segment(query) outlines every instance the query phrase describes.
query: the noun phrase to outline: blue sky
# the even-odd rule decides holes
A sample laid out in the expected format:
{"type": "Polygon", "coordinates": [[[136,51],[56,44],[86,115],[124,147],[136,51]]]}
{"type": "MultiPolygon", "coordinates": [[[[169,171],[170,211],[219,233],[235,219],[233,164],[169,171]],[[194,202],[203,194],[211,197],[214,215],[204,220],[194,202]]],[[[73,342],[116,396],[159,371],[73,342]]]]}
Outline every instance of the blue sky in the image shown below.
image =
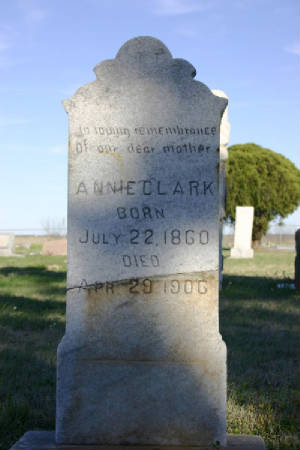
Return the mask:
{"type": "MultiPolygon", "coordinates": [[[[0,21],[0,157],[1,171],[0,230],[41,229],[48,220],[60,224],[67,214],[67,150],[68,120],[60,100],[70,97],[78,87],[94,79],[93,67],[102,60],[113,58],[122,44],[130,38],[141,35],[150,35],[160,39],[167,45],[174,57],[186,59],[198,70],[196,78],[212,89],[222,89],[229,97],[229,117],[231,124],[231,144],[253,142],[285,155],[299,167],[299,124],[300,114],[299,67],[300,55],[299,32],[299,0],[12,0],[2,3],[0,21]]],[[[300,222],[300,209],[284,222],[294,224],[300,222]]]]}

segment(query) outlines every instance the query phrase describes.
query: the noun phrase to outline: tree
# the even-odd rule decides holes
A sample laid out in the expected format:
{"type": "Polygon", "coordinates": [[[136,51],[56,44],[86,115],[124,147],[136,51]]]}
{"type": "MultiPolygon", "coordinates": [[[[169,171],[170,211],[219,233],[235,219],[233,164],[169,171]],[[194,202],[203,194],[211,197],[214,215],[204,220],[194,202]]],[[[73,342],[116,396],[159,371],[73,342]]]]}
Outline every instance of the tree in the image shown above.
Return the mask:
{"type": "Polygon", "coordinates": [[[48,217],[47,219],[43,219],[41,223],[42,226],[45,232],[48,236],[56,236],[65,235],[66,231],[66,225],[65,220],[63,217],[61,220],[51,219],[48,217]]]}
{"type": "Polygon", "coordinates": [[[254,218],[252,240],[257,243],[267,231],[269,222],[276,218],[283,218],[290,214],[299,206],[300,200],[300,171],[292,162],[282,155],[271,150],[263,148],[253,143],[240,144],[229,147],[229,156],[226,168],[226,188],[227,192],[226,203],[226,219],[230,222],[235,222],[235,216],[236,206],[254,206],[254,218]]]}

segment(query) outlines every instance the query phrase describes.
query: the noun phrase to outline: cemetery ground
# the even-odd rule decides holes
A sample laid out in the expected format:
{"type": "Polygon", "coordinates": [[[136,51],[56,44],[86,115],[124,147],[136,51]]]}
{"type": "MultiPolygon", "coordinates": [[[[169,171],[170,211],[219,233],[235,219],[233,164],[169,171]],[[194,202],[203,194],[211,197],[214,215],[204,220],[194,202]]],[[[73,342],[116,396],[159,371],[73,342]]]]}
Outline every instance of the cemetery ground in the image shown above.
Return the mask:
{"type": "MultiPolygon", "coordinates": [[[[292,283],[294,271],[294,251],[257,250],[253,259],[237,260],[228,259],[230,249],[224,249],[225,256],[223,288],[220,297],[220,330],[228,349],[228,432],[236,434],[257,434],[264,438],[268,449],[299,449],[299,363],[299,328],[298,293],[286,287],[278,288],[277,284],[292,283]]],[[[55,425],[56,348],[64,332],[65,320],[65,302],[66,258],[62,256],[39,256],[40,245],[20,250],[24,257],[0,257],[0,334],[0,448],[6,450],[28,430],[52,430],[55,425]]]]}

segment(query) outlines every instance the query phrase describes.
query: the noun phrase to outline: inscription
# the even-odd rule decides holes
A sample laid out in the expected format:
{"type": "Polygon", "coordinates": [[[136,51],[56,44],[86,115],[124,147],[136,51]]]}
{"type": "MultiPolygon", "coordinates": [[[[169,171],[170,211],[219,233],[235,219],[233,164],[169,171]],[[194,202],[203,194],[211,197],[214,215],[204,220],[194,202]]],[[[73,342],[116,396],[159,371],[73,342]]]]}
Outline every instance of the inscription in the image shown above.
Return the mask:
{"type": "Polygon", "coordinates": [[[97,147],[97,151],[100,153],[113,153],[117,151],[118,149],[118,147],[112,146],[107,144],[105,145],[98,145],[97,147]]]}
{"type": "Polygon", "coordinates": [[[130,144],[127,149],[128,152],[131,153],[153,153],[155,149],[156,148],[148,146],[136,145],[130,144]]]}
{"type": "MultiPolygon", "coordinates": [[[[163,146],[161,150],[165,154],[171,155],[171,154],[196,153],[201,156],[204,154],[208,154],[212,146],[205,146],[201,144],[197,144],[195,145],[189,142],[184,144],[178,145],[169,145],[163,146]]],[[[127,152],[131,154],[153,154],[156,150],[156,148],[152,146],[136,144],[130,144],[127,148],[127,152]]],[[[99,154],[103,154],[116,153],[120,151],[120,148],[114,145],[106,144],[102,144],[94,146],[99,154]]],[[[87,138],[81,141],[77,141],[75,147],[77,154],[86,153],[90,150],[91,147],[88,143],[87,138]]]]}
{"type": "Polygon", "coordinates": [[[85,243],[91,242],[96,245],[101,244],[110,244],[114,245],[118,244],[119,241],[122,235],[121,234],[117,234],[110,232],[109,233],[91,232],[87,229],[86,229],[83,234],[79,239],[80,244],[87,244],[85,243]]]}
{"type": "Polygon", "coordinates": [[[143,126],[138,126],[134,128],[130,129],[126,127],[112,126],[111,127],[97,126],[87,127],[89,126],[80,126],[79,131],[81,136],[94,134],[102,136],[113,137],[118,138],[122,136],[129,137],[133,135],[140,136],[187,136],[215,136],[217,132],[217,126],[211,126],[187,127],[177,124],[172,126],[147,127],[143,126]]]}
{"type": "Polygon", "coordinates": [[[201,144],[199,145],[193,145],[190,143],[186,144],[178,145],[176,146],[172,145],[168,145],[163,147],[163,152],[166,153],[178,153],[176,154],[183,153],[194,153],[198,153],[202,154],[205,150],[207,154],[210,150],[210,146],[205,146],[201,144]]]}
{"type": "Polygon", "coordinates": [[[176,295],[177,294],[183,294],[181,293],[190,294],[202,294],[200,295],[206,294],[208,290],[207,285],[207,280],[183,280],[171,279],[173,280],[164,281],[164,292],[176,295]]]}
{"type": "Polygon", "coordinates": [[[130,255],[124,254],[126,255],[121,255],[122,262],[124,267],[159,267],[160,263],[159,259],[157,255],[130,255]]]}
{"type": "Polygon", "coordinates": [[[217,133],[217,126],[211,126],[188,127],[177,124],[173,126],[159,126],[153,127],[139,126],[131,128],[116,126],[80,126],[78,135],[79,139],[75,139],[74,150],[77,155],[83,155],[89,152],[94,152],[99,156],[104,157],[108,155],[120,157],[122,153],[139,156],[145,155],[154,157],[157,152],[171,157],[180,155],[184,157],[189,154],[196,154],[201,157],[207,156],[212,149],[211,145],[204,145],[203,143],[187,142],[182,142],[187,138],[199,139],[200,138],[213,138],[217,133]],[[120,143],[124,137],[128,143],[129,138],[152,138],[151,146],[148,142],[132,142],[128,144],[116,146],[110,139],[118,139],[120,143]],[[154,146],[153,138],[160,138],[171,137],[172,141],[163,143],[159,146],[154,146]],[[176,145],[173,141],[175,137],[180,137],[181,142],[176,145]]]}
{"type": "Polygon", "coordinates": [[[217,131],[217,127],[206,127],[192,128],[188,127],[188,128],[176,125],[172,127],[162,127],[164,126],[158,127],[136,127],[134,130],[135,134],[141,136],[158,135],[162,136],[175,135],[183,136],[184,135],[190,136],[193,135],[204,136],[215,135],[217,131]]]}
{"type": "MultiPolygon", "coordinates": [[[[175,295],[180,294],[198,294],[202,295],[207,293],[208,289],[206,280],[198,280],[190,279],[184,280],[173,279],[169,280],[164,280],[159,282],[164,293],[175,295]]],[[[154,281],[147,278],[142,280],[138,279],[131,279],[129,283],[130,285],[129,292],[135,294],[151,294],[153,290],[154,281]]]]}
{"type": "Polygon", "coordinates": [[[87,139],[82,140],[84,141],[78,141],[76,144],[76,152],[78,153],[87,152],[88,150],[88,144],[87,139]]]}
{"type": "Polygon", "coordinates": [[[135,294],[141,294],[139,293],[147,294],[151,294],[153,291],[153,281],[150,279],[145,279],[141,280],[137,279],[131,279],[129,282],[130,287],[129,288],[129,292],[135,294]]]}
{"type": "Polygon", "coordinates": [[[191,229],[183,231],[179,229],[175,229],[168,231],[164,231],[164,243],[166,244],[170,243],[174,245],[178,245],[183,244],[190,245],[199,244],[204,245],[208,244],[209,240],[209,234],[207,230],[203,230],[196,232],[191,229]]]}
{"type": "Polygon", "coordinates": [[[101,180],[92,182],[80,181],[75,188],[76,195],[82,194],[87,195],[91,194],[100,195],[120,194],[130,196],[138,195],[147,196],[155,195],[162,196],[173,196],[177,195],[198,196],[215,195],[215,184],[213,181],[205,180],[180,180],[174,181],[171,185],[162,180],[157,180],[149,179],[147,180],[127,180],[109,181],[105,182],[101,180]]]}
{"type": "MultiPolygon", "coordinates": [[[[139,279],[137,278],[133,278],[128,281],[125,286],[127,287],[129,293],[134,294],[150,294],[157,292],[174,295],[180,295],[184,294],[191,295],[204,295],[208,293],[208,287],[207,280],[203,279],[179,279],[175,278],[156,280],[148,278],[139,279]]],[[[106,294],[114,294],[116,289],[120,286],[124,287],[124,284],[120,285],[119,281],[113,282],[99,282],[88,284],[86,280],[82,279],[80,284],[77,289],[80,291],[83,290],[90,290],[101,293],[102,292],[106,294]]]]}
{"type": "MultiPolygon", "coordinates": [[[[192,229],[183,230],[179,229],[164,230],[159,232],[149,228],[144,230],[134,229],[130,229],[127,234],[121,233],[105,232],[93,231],[86,228],[78,240],[80,244],[84,244],[91,243],[97,245],[112,245],[125,244],[126,246],[131,245],[135,246],[138,245],[150,245],[155,246],[168,245],[170,244],[176,246],[181,245],[185,245],[189,246],[194,245],[207,245],[209,242],[209,232],[206,230],[202,230],[196,231],[192,229]]],[[[124,264],[127,268],[132,264],[124,264]]]]}
{"type": "Polygon", "coordinates": [[[87,135],[94,134],[102,136],[111,137],[111,136],[116,137],[125,136],[130,137],[130,131],[128,128],[120,127],[107,127],[99,126],[89,127],[85,127],[81,126],[80,129],[80,134],[83,135],[87,135]]]}
{"type": "Polygon", "coordinates": [[[136,219],[161,219],[165,218],[165,212],[163,208],[159,208],[146,206],[144,207],[133,207],[129,208],[123,207],[118,207],[117,210],[117,217],[122,220],[123,219],[129,219],[127,218],[136,219]]]}
{"type": "MultiPolygon", "coordinates": [[[[214,267],[211,256],[216,252],[215,238],[216,232],[215,228],[210,229],[211,218],[216,210],[219,195],[217,181],[219,156],[216,150],[218,146],[219,128],[211,121],[204,118],[185,126],[180,122],[172,124],[156,122],[156,126],[146,126],[142,123],[121,125],[117,123],[97,120],[93,123],[79,123],[71,149],[76,155],[72,161],[77,164],[76,170],[70,193],[78,203],[77,208],[86,210],[90,204],[93,211],[93,220],[81,220],[73,237],[81,253],[87,255],[94,265],[108,257],[109,265],[113,265],[111,272],[103,266],[104,281],[114,279],[114,268],[116,272],[115,279],[128,278],[132,276],[149,276],[182,272],[195,260],[196,267],[214,267]],[[88,164],[92,165],[89,172],[80,169],[88,164]],[[185,251],[189,255],[187,263],[183,256],[185,251]],[[97,208],[99,208],[99,224],[97,217],[97,208]]],[[[176,281],[168,289],[177,290],[176,281]]],[[[189,289],[188,282],[185,289],[189,289]]]]}
{"type": "MultiPolygon", "coordinates": [[[[89,284],[87,283],[86,279],[82,279],[80,285],[78,286],[78,290],[88,290],[92,289],[96,292],[100,291],[99,292],[103,291],[107,294],[111,293],[112,295],[114,292],[114,287],[115,283],[111,282],[97,282],[89,284]]],[[[66,289],[69,290],[71,289],[66,289]]]]}

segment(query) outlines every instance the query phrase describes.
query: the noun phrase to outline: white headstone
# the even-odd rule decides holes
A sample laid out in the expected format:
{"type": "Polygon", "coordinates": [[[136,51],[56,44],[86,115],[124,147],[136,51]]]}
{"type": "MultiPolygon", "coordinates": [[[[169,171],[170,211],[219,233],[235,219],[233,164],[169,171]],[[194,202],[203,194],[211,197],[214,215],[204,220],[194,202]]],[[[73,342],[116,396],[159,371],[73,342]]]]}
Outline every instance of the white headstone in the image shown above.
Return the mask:
{"type": "Polygon", "coordinates": [[[237,206],[236,209],[235,227],[234,238],[234,246],[231,250],[230,258],[253,258],[253,249],[251,248],[252,240],[252,234],[254,211],[254,207],[245,207],[237,206]]]}
{"type": "Polygon", "coordinates": [[[219,165],[220,121],[228,100],[214,95],[204,84],[193,80],[196,71],[191,64],[181,59],[175,59],[161,41],[150,37],[140,37],[123,44],[115,59],[103,62],[95,67],[96,80],[80,88],[64,105],[69,115],[69,165],[67,315],[66,333],[58,348],[56,442],[73,444],[206,445],[218,441],[226,445],[226,347],[219,333],[218,313],[219,265],[219,165]]]}
{"type": "Polygon", "coordinates": [[[0,256],[13,256],[14,254],[15,235],[12,233],[8,233],[6,234],[0,234],[0,256]]]}

